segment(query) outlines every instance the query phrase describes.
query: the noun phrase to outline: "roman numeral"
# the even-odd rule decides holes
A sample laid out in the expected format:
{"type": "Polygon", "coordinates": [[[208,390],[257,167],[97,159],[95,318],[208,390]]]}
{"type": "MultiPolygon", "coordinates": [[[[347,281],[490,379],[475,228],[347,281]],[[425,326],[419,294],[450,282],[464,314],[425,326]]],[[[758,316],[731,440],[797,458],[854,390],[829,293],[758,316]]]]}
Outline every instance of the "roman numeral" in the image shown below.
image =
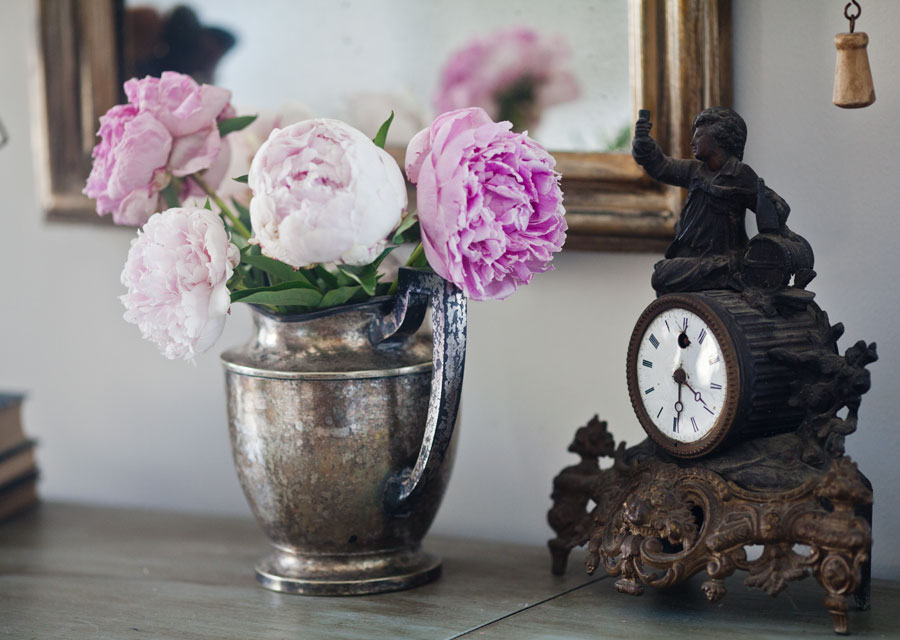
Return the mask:
{"type": "Polygon", "coordinates": [[[671,329],[669,325],[667,320],[665,320],[666,328],[667,326],[667,331],[671,333],[671,329]]]}
{"type": "Polygon", "coordinates": [[[654,333],[649,336],[649,341],[653,346],[656,350],[659,346],[659,340],[655,337],[654,333]]]}
{"type": "Polygon", "coordinates": [[[658,419],[662,412],[663,411],[663,407],[661,407],[656,417],[658,419]]]}
{"type": "Polygon", "coordinates": [[[694,417],[691,417],[690,420],[694,431],[698,433],[699,429],[697,423],[694,417]]]}
{"type": "Polygon", "coordinates": [[[710,388],[714,390],[721,390],[722,388],[722,386],[720,384],[716,383],[710,383],[710,388]]]}
{"type": "Polygon", "coordinates": [[[709,413],[712,415],[714,415],[714,413],[709,407],[705,406],[704,405],[704,409],[709,413]]]}
{"type": "Polygon", "coordinates": [[[673,432],[678,433],[678,418],[677,416],[673,418],[673,432]]]}
{"type": "Polygon", "coordinates": [[[702,328],[698,336],[697,340],[699,344],[702,344],[707,334],[706,329],[702,328]]]}
{"type": "Polygon", "coordinates": [[[649,394],[655,390],[655,387],[650,387],[644,391],[645,395],[649,394]]]}
{"type": "Polygon", "coordinates": [[[713,365],[721,361],[719,355],[714,356],[716,357],[710,359],[709,361],[709,365],[713,365]]]}
{"type": "Polygon", "coordinates": [[[689,318],[685,317],[683,319],[683,326],[682,330],[685,331],[687,330],[688,326],[688,319],[689,318]]]}
{"type": "Polygon", "coordinates": [[[653,362],[645,359],[643,361],[642,359],[642,364],[644,367],[651,368],[653,367],[653,362]]]}

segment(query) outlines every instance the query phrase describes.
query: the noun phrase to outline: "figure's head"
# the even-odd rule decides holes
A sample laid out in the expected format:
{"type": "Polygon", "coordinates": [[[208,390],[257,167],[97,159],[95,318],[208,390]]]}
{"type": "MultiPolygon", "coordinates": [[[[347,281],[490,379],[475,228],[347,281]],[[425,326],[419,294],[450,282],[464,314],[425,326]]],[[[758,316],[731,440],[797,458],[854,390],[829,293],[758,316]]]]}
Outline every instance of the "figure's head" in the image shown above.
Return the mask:
{"type": "Polygon", "coordinates": [[[714,107],[704,110],[694,118],[692,125],[692,133],[696,137],[697,132],[701,130],[709,133],[714,139],[718,146],[728,154],[742,160],[747,136],[747,127],[741,116],[731,109],[723,107],[714,107]]]}

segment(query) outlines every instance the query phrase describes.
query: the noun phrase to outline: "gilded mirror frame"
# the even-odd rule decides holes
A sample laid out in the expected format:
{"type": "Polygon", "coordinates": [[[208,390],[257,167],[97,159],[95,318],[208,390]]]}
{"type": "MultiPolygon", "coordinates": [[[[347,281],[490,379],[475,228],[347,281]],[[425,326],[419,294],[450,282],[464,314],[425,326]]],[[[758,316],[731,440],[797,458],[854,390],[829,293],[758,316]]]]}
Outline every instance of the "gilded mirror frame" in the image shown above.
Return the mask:
{"type": "MultiPolygon", "coordinates": [[[[110,218],[96,216],[93,202],[80,193],[88,174],[99,116],[119,101],[118,75],[120,44],[116,40],[116,2],[112,0],[39,0],[39,69],[37,105],[42,109],[41,141],[41,200],[48,220],[109,223],[110,218]]],[[[638,108],[652,109],[655,137],[666,152],[677,157],[690,157],[689,138],[691,118],[705,106],[731,105],[731,0],[628,0],[632,95],[635,114],[638,108]]],[[[680,190],[655,184],[647,178],[628,154],[567,152],[553,152],[562,175],[569,232],[566,248],[583,250],[660,251],[669,243],[684,193],[680,190]]],[[[403,149],[393,149],[394,156],[402,159],[403,149]]]]}

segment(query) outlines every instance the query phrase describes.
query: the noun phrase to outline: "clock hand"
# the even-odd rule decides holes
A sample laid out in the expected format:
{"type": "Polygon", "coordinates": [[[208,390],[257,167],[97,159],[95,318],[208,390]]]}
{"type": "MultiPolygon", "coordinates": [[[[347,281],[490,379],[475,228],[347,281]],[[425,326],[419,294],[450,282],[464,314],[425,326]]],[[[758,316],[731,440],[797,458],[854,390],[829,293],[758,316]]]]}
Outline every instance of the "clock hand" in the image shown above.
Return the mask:
{"type": "Polygon", "coordinates": [[[694,390],[689,383],[688,384],[685,378],[685,383],[684,383],[693,394],[695,401],[699,401],[706,407],[706,402],[702,398],[701,393],[694,390]]]}
{"type": "Polygon", "coordinates": [[[683,369],[680,367],[673,373],[673,378],[678,385],[678,393],[677,400],[675,404],[676,418],[676,422],[680,422],[680,414],[683,410],[684,406],[681,401],[682,385],[686,380],[686,375],[683,369]]]}

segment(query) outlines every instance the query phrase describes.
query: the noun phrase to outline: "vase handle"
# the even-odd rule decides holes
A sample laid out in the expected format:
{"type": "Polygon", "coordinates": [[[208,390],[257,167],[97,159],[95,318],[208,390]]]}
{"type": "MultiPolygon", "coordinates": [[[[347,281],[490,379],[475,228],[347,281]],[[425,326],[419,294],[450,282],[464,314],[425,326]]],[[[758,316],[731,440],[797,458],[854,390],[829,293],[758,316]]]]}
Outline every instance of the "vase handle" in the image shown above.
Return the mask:
{"type": "Polygon", "coordinates": [[[424,438],[414,467],[405,469],[389,478],[384,495],[384,509],[390,513],[402,513],[441,468],[451,440],[458,413],[465,361],[467,316],[467,300],[460,289],[434,273],[404,267],[399,270],[396,304],[391,312],[371,324],[370,339],[374,345],[414,333],[422,323],[429,301],[432,308],[433,350],[433,366],[430,399],[424,438]]]}

